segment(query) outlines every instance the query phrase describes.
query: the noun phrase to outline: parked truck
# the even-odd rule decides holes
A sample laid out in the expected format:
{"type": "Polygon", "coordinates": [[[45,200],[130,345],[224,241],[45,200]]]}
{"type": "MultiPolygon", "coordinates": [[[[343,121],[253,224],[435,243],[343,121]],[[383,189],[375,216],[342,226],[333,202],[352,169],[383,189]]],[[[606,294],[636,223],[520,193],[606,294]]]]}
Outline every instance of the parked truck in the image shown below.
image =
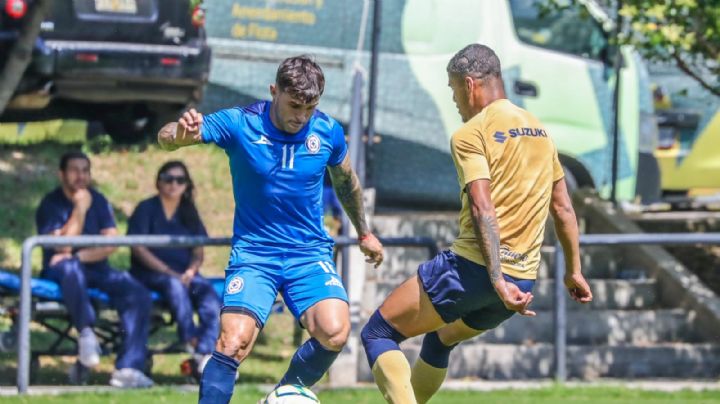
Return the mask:
{"type": "MultiPolygon", "coordinates": [[[[376,129],[382,140],[374,148],[369,166],[379,205],[450,208],[458,205],[458,191],[449,151],[449,137],[461,124],[447,85],[446,64],[454,53],[469,43],[478,42],[491,46],[500,56],[508,98],[541,118],[556,143],[571,186],[590,186],[608,197],[611,189],[613,96],[616,73],[613,68],[616,53],[610,41],[611,23],[601,8],[588,1],[584,5],[543,16],[536,0],[479,1],[475,0],[398,0],[382,2],[376,129]]],[[[216,0],[208,11],[208,36],[214,54],[211,82],[204,108],[210,110],[269,97],[268,84],[272,82],[278,62],[291,54],[310,53],[325,69],[327,86],[319,107],[344,122],[349,121],[351,79],[356,67],[368,68],[372,1],[346,0],[245,0],[216,0]]],[[[623,48],[619,117],[619,157],[617,189],[618,199],[632,200],[638,196],[651,197],[657,190],[657,165],[653,155],[657,132],[646,66],[630,48],[623,48]]]]}

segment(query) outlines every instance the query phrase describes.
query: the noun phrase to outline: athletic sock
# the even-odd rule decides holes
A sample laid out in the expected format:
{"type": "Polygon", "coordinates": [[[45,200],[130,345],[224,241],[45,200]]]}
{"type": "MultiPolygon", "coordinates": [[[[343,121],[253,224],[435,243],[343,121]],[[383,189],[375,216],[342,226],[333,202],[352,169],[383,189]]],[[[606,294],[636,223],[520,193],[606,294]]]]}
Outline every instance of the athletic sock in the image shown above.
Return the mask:
{"type": "Polygon", "coordinates": [[[383,396],[388,403],[397,404],[417,404],[411,383],[411,371],[409,363],[402,352],[398,350],[391,350],[385,352],[378,357],[372,369],[373,376],[383,396]]]}
{"type": "Polygon", "coordinates": [[[450,353],[457,344],[450,346],[443,344],[436,331],[425,335],[422,345],[420,355],[412,369],[411,382],[418,403],[426,403],[438,391],[446,377],[450,353]]]}
{"type": "Polygon", "coordinates": [[[361,332],[361,338],[375,381],[384,397],[389,402],[395,404],[416,404],[411,384],[411,372],[409,364],[399,347],[399,343],[406,338],[385,321],[379,311],[375,311],[361,332]]]}
{"type": "Polygon", "coordinates": [[[426,403],[440,388],[447,374],[447,370],[450,354],[457,344],[449,346],[442,343],[436,331],[434,331],[425,335],[419,357],[413,366],[411,380],[415,397],[419,403],[426,403]]]}
{"type": "Polygon", "coordinates": [[[411,383],[414,394],[418,403],[421,404],[427,403],[439,389],[444,381],[447,373],[447,368],[436,368],[426,363],[422,358],[418,358],[412,369],[411,376],[411,383]]]}
{"type": "Polygon", "coordinates": [[[279,384],[296,384],[304,386],[311,386],[318,382],[329,368],[340,352],[330,350],[323,346],[315,338],[311,338],[298,348],[292,358],[288,369],[279,384]]]}
{"type": "Polygon", "coordinates": [[[240,362],[228,356],[214,350],[210,359],[205,366],[200,383],[199,404],[229,403],[232,396],[235,383],[236,372],[240,362]]]}

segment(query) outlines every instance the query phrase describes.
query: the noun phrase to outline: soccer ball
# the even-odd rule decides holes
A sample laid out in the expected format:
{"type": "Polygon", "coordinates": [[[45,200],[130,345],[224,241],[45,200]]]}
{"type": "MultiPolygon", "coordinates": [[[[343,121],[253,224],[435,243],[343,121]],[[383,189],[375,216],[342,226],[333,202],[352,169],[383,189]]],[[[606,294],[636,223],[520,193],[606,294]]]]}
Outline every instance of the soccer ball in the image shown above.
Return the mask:
{"type": "Polygon", "coordinates": [[[268,395],[265,399],[259,402],[263,404],[316,404],[321,402],[319,400],[316,396],[310,389],[299,385],[281,385],[271,392],[268,395]]]}

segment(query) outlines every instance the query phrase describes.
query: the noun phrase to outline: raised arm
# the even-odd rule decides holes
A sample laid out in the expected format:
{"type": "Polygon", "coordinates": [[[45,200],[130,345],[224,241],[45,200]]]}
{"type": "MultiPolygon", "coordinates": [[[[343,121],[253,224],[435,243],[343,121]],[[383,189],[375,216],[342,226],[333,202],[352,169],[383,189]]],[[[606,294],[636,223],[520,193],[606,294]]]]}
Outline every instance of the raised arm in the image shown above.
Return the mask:
{"type": "Polygon", "coordinates": [[[357,232],[360,241],[359,246],[361,250],[367,257],[369,262],[374,263],[377,268],[383,261],[383,246],[371,232],[366,221],[363,200],[363,193],[361,185],[357,176],[351,167],[349,156],[346,155],[342,162],[335,166],[328,166],[328,170],[330,174],[334,190],[347,215],[357,232]]]}
{"type": "Polygon", "coordinates": [[[500,257],[500,233],[494,205],[491,199],[490,180],[486,179],[478,179],[467,184],[466,188],[477,239],[484,259],[491,282],[498,295],[508,309],[524,315],[535,316],[534,312],[528,309],[533,297],[531,293],[524,293],[515,285],[505,280],[502,273],[500,257]]]}
{"type": "Polygon", "coordinates": [[[190,109],[181,116],[178,121],[169,123],[162,127],[158,134],[158,142],[162,149],[171,151],[182,147],[202,143],[202,129],[203,115],[194,109],[190,109]]]}
{"type": "Polygon", "coordinates": [[[575,212],[564,179],[561,179],[553,183],[552,197],[550,208],[551,214],[554,220],[554,224],[557,236],[562,246],[566,264],[566,272],[564,282],[572,298],[577,301],[582,303],[586,303],[592,301],[592,293],[589,286],[581,273],[581,266],[579,244],[579,234],[575,212]]]}

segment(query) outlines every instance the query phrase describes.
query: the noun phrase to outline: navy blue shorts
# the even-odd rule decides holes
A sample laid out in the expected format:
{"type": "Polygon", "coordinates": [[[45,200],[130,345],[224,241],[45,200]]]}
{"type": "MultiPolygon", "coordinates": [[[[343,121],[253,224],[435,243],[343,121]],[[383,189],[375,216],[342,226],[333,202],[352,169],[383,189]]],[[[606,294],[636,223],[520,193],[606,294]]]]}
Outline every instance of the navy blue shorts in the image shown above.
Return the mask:
{"type": "MultiPolygon", "coordinates": [[[[468,326],[477,330],[487,330],[495,328],[501,323],[512,316],[515,312],[508,310],[498,296],[492,285],[486,268],[462,257],[451,251],[443,251],[432,259],[420,265],[418,270],[418,274],[424,290],[429,296],[434,307],[443,320],[449,324],[460,318],[468,326]]],[[[535,281],[515,278],[504,273],[505,280],[516,285],[524,292],[532,291],[535,281]]]]}

